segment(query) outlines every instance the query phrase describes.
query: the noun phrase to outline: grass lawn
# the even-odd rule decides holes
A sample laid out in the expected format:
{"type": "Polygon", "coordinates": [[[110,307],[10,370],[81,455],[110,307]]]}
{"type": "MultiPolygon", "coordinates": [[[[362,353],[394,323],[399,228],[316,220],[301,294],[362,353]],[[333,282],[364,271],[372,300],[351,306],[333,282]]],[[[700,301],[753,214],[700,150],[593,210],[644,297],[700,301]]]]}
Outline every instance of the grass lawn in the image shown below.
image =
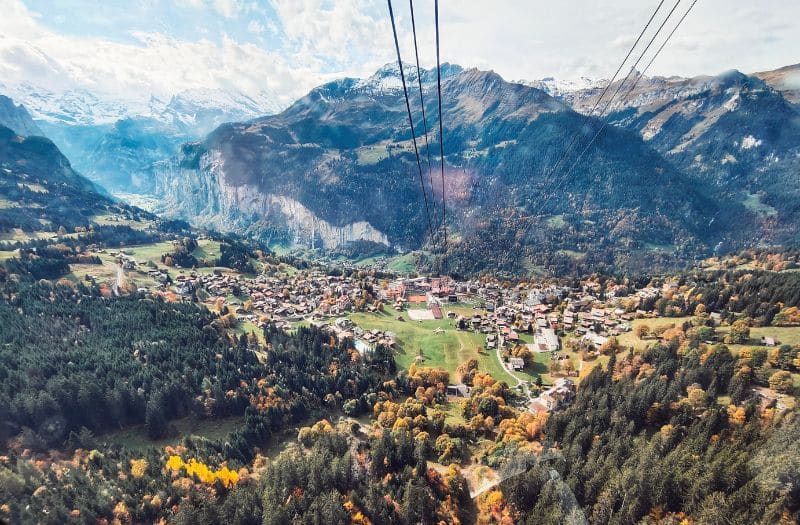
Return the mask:
{"type": "Polygon", "coordinates": [[[565,219],[563,215],[555,215],[547,218],[546,222],[548,226],[554,229],[562,229],[566,227],[566,223],[565,219]]]}
{"type": "Polygon", "coordinates": [[[174,252],[174,247],[172,241],[164,241],[161,242],[135,246],[127,246],[121,249],[126,253],[129,253],[138,260],[151,261],[160,264],[162,254],[174,252]]]}
{"type": "Polygon", "coordinates": [[[624,333],[617,337],[618,341],[623,348],[633,348],[637,351],[643,350],[648,346],[657,341],[652,336],[642,340],[636,337],[634,333],[636,327],[643,324],[649,326],[651,330],[660,327],[668,326],[672,325],[679,326],[693,318],[689,316],[683,317],[663,317],[647,319],[636,319],[631,322],[632,331],[624,333]]]}
{"type": "Polygon", "coordinates": [[[358,326],[365,330],[377,329],[390,331],[395,334],[398,346],[396,360],[400,366],[407,369],[414,361],[420,350],[425,359],[423,364],[427,366],[440,367],[451,373],[451,381],[457,380],[456,371],[458,365],[471,358],[476,358],[479,363],[479,369],[489,373],[497,379],[505,381],[513,386],[517,382],[504,370],[498,361],[495,352],[484,350],[485,334],[455,330],[453,320],[447,319],[417,322],[409,320],[407,314],[403,312],[404,321],[395,320],[396,312],[382,314],[370,314],[358,313],[350,315],[350,319],[358,326]],[[433,333],[436,328],[442,328],[445,333],[437,334],[433,333]]]}
{"type": "Polygon", "coordinates": [[[269,249],[273,251],[277,256],[281,256],[288,255],[292,252],[291,248],[280,244],[269,244],[269,249]]]}
{"type": "Polygon", "coordinates": [[[136,425],[122,430],[101,435],[96,438],[100,442],[106,442],[121,445],[130,450],[140,450],[152,447],[162,448],[168,445],[176,445],[186,436],[198,436],[213,440],[223,438],[242,424],[243,417],[234,417],[219,419],[201,419],[192,416],[185,418],[169,422],[170,431],[168,436],[158,440],[149,439],[144,425],[136,425]]]}
{"type": "Polygon", "coordinates": [[[386,266],[388,270],[401,274],[405,274],[414,273],[416,270],[416,258],[413,253],[409,253],[395,258],[386,266]]]}
{"type": "Polygon", "coordinates": [[[765,203],[761,202],[759,195],[755,194],[748,194],[746,198],[741,203],[749,210],[762,217],[772,217],[778,214],[777,210],[773,207],[765,203]]]}
{"type": "Polygon", "coordinates": [[[372,165],[377,163],[384,159],[388,158],[389,154],[386,145],[378,145],[376,146],[365,146],[357,149],[356,154],[357,152],[358,163],[364,165],[372,165]]]}
{"type": "Polygon", "coordinates": [[[13,241],[11,242],[20,241],[25,242],[25,241],[41,239],[53,239],[57,237],[57,234],[53,232],[41,231],[27,232],[19,228],[14,228],[7,232],[0,232],[0,241],[13,241]]]}
{"type": "Polygon", "coordinates": [[[13,258],[19,256],[19,250],[13,250],[11,251],[0,251],[0,261],[1,261],[13,258]]]}
{"type": "Polygon", "coordinates": [[[524,380],[530,381],[533,385],[535,382],[537,377],[541,377],[543,384],[547,385],[552,384],[553,378],[549,372],[549,368],[551,361],[551,352],[535,352],[533,355],[533,362],[522,370],[514,371],[515,375],[524,380]]]}
{"type": "Polygon", "coordinates": [[[245,320],[237,323],[234,329],[234,333],[238,335],[255,333],[258,340],[262,345],[266,342],[263,333],[263,331],[250,321],[245,320]]]}
{"type": "Polygon", "coordinates": [[[441,405],[437,405],[435,408],[442,411],[446,414],[445,422],[453,425],[462,424],[465,422],[460,405],[460,401],[454,401],[441,405]]]}
{"type": "Polygon", "coordinates": [[[210,262],[218,259],[221,253],[220,246],[220,242],[207,239],[198,240],[198,246],[192,253],[193,256],[199,260],[197,261],[205,260],[210,262]]]}
{"type": "MultiPolygon", "coordinates": [[[[755,327],[750,329],[750,341],[745,344],[733,344],[727,345],[734,354],[738,354],[741,349],[753,347],[771,348],[761,344],[761,337],[773,337],[778,341],[779,345],[788,344],[793,346],[800,345],[800,327],[755,327]]],[[[717,327],[717,332],[721,341],[728,332],[729,327],[717,327]]]]}
{"type": "Polygon", "coordinates": [[[132,229],[141,230],[154,226],[153,221],[137,221],[129,219],[119,218],[116,214],[106,213],[99,214],[92,217],[92,222],[93,222],[99,225],[120,226],[130,226],[132,229]]]}

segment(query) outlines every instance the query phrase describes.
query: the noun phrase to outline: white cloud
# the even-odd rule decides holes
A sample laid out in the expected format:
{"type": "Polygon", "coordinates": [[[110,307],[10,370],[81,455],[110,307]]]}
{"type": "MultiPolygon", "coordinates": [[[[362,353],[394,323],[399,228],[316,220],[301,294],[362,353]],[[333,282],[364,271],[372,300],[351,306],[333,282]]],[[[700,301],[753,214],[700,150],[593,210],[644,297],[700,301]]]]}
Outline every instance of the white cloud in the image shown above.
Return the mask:
{"type": "Polygon", "coordinates": [[[144,103],[153,95],[167,99],[176,92],[195,87],[230,89],[253,95],[263,92],[272,93],[280,104],[286,105],[319,83],[323,76],[301,64],[291,64],[280,54],[224,36],[219,44],[206,39],[184,42],[159,33],[134,32],[135,43],[120,43],[103,39],[66,36],[47,31],[18,3],[13,3],[8,16],[0,20],[0,76],[5,83],[16,84],[25,82],[57,92],[71,88],[85,88],[103,97],[114,97],[127,100],[136,99],[144,103]]]}
{"type": "MultiPolygon", "coordinates": [[[[146,31],[102,37],[75,36],[62,31],[59,24],[47,26],[47,13],[36,15],[19,0],[3,0],[3,16],[0,20],[0,81],[8,83],[30,82],[56,91],[69,87],[82,87],[107,96],[150,98],[150,93],[165,99],[180,90],[199,87],[235,89],[252,95],[267,90],[285,105],[320,83],[341,76],[367,76],[384,63],[396,60],[386,4],[369,0],[270,0],[175,0],[173,5],[188,10],[184,19],[164,21],[142,19],[146,31]],[[192,40],[171,37],[169,28],[182,23],[194,28],[192,40]]],[[[547,3],[547,8],[533,8],[529,0],[503,0],[489,4],[481,0],[440,2],[442,60],[496,71],[508,79],[604,77],[611,75],[654,8],[658,0],[573,0],[547,3]]],[[[734,67],[747,72],[765,70],[798,61],[800,42],[788,20],[800,20],[800,3],[795,0],[767,0],[754,4],[748,0],[702,0],[655,63],[650,74],[714,74],[734,67]]],[[[415,7],[421,62],[428,66],[434,63],[433,0],[416,0],[415,7]]],[[[404,60],[414,60],[407,1],[393,1],[404,60]]]]}
{"type": "Polygon", "coordinates": [[[322,0],[274,0],[272,4],[295,61],[361,74],[365,74],[390,59],[391,31],[387,14],[381,10],[375,11],[375,3],[364,0],[356,0],[329,2],[322,0]]]}

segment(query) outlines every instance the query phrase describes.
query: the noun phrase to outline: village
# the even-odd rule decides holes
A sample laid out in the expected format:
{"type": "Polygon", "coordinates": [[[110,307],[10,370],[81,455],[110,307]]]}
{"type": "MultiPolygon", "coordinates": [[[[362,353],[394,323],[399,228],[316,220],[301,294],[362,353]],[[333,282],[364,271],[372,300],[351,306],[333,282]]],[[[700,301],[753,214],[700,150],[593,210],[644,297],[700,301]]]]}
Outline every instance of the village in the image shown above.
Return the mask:
{"type": "MultiPolygon", "coordinates": [[[[352,340],[355,348],[362,354],[381,346],[395,350],[399,364],[406,368],[412,364],[444,367],[457,381],[457,365],[473,356],[497,379],[503,379],[520,393],[521,406],[535,413],[560,410],[570,404],[580,380],[596,365],[607,363],[608,351],[641,350],[670,327],[683,324],[689,318],[667,315],[654,309],[657,299],[676,291],[676,282],[638,288],[629,285],[601,283],[589,278],[571,283],[522,283],[511,285],[493,279],[458,281],[449,278],[388,276],[362,268],[344,272],[330,272],[315,268],[249,275],[221,267],[185,268],[165,266],[158,258],[136,256],[136,252],[119,250],[101,254],[117,264],[116,287],[124,280],[136,281],[139,293],[154,293],[185,301],[199,301],[226,318],[238,333],[258,333],[269,323],[287,331],[312,324],[329,330],[339,338],[352,340]],[[634,329],[651,323],[649,330],[634,329]]],[[[469,395],[469,387],[456,381],[447,387],[452,400],[469,395]]],[[[760,330],[760,346],[775,347],[781,343],[778,335],[760,330]]],[[[723,322],[719,312],[707,312],[710,324],[717,327],[723,322]]],[[[783,398],[765,390],[761,396],[779,404],[783,398]]]]}

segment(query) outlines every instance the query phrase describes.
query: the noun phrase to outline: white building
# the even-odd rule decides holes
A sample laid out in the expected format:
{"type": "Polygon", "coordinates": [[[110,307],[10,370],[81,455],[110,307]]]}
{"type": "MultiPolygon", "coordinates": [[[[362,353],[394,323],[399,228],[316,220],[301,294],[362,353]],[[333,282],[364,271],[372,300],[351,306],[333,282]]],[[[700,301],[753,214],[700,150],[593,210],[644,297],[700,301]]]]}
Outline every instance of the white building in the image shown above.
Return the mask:
{"type": "Polygon", "coordinates": [[[559,350],[559,338],[553,329],[547,328],[541,328],[534,336],[534,342],[535,351],[544,352],[551,352],[559,350]]]}

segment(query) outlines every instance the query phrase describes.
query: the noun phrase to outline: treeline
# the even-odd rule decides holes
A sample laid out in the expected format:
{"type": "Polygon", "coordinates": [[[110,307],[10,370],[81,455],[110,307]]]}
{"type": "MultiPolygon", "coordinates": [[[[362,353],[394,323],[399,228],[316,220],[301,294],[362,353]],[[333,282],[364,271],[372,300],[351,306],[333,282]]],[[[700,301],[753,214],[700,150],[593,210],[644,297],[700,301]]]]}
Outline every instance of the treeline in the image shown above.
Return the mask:
{"type": "MultiPolygon", "coordinates": [[[[132,298],[104,300],[90,289],[40,284],[22,289],[8,289],[0,313],[0,320],[11,328],[0,342],[1,406],[10,460],[0,465],[0,516],[13,522],[78,523],[95,520],[148,522],[164,516],[179,523],[262,522],[260,501],[267,488],[246,473],[262,460],[256,454],[273,443],[274,436],[285,437],[285,429],[319,413],[345,409],[355,416],[368,409],[396,371],[391,353],[383,348],[361,357],[349,341],[339,341],[317,328],[304,328],[291,335],[271,328],[264,330],[269,348],[260,348],[253,337],[228,338],[213,328],[214,316],[196,306],[132,298]],[[242,426],[219,441],[186,439],[166,456],[156,449],[141,453],[100,446],[95,434],[130,423],[145,422],[151,433],[168,424],[169,419],[191,412],[201,417],[214,417],[245,412],[242,426]],[[48,449],[52,446],[78,448],[71,459],[48,449]],[[37,332],[33,327],[47,316],[52,326],[37,332]],[[171,471],[169,463],[193,467],[171,471]],[[21,308],[22,319],[10,321],[21,308]],[[260,363],[254,351],[265,352],[260,363]]],[[[394,457],[389,468],[404,474],[403,482],[391,485],[401,495],[407,481],[422,485],[406,466],[420,464],[409,435],[402,444],[383,443],[402,452],[382,451],[394,457]]],[[[366,495],[371,481],[353,473],[335,482],[344,495],[358,488],[366,495]]],[[[294,468],[325,475],[317,462],[304,463],[305,453],[285,461],[294,468]]],[[[320,441],[345,462],[348,453],[339,440],[328,441],[318,434],[308,444],[320,441]]],[[[381,512],[392,512],[393,507],[377,496],[382,488],[368,493],[381,512]]],[[[303,486],[308,495],[300,508],[312,501],[313,487],[303,486]]],[[[268,504],[268,516],[285,516],[268,504]]]]}
{"type": "Polygon", "coordinates": [[[800,272],[773,272],[757,270],[734,270],[729,271],[695,272],[681,276],[678,285],[687,285],[691,287],[691,294],[676,294],[670,298],[652,299],[653,305],[643,305],[643,309],[652,306],[662,315],[670,311],[680,312],[684,315],[693,315],[698,305],[702,304],[706,312],[720,312],[725,314],[727,322],[732,322],[738,315],[752,318],[757,326],[768,326],[783,307],[800,307],[800,272]]]}
{"type": "Polygon", "coordinates": [[[206,524],[236,520],[237,515],[253,515],[259,518],[256,522],[268,525],[290,523],[317,524],[321,525],[358,523],[393,524],[470,522],[472,507],[466,482],[457,469],[450,469],[443,474],[428,468],[421,445],[407,432],[383,433],[377,437],[367,438],[361,435],[354,440],[331,429],[325,429],[307,452],[298,450],[283,454],[267,468],[254,494],[245,500],[241,494],[235,495],[239,501],[248,501],[251,507],[237,510],[235,514],[221,512],[203,515],[202,501],[183,504],[175,522],[206,524]]]}
{"type": "Polygon", "coordinates": [[[192,304],[172,303],[133,296],[110,301],[105,299],[98,288],[82,285],[56,285],[40,282],[33,284],[7,284],[0,305],[0,379],[0,418],[5,422],[4,439],[25,429],[24,435],[48,446],[61,446],[69,433],[85,427],[97,433],[135,423],[146,423],[153,438],[162,435],[169,419],[203,411],[195,397],[201,393],[203,382],[211,384],[209,396],[216,402],[214,414],[242,413],[248,402],[246,396],[224,396],[226,390],[238,387],[242,376],[256,376],[261,369],[250,348],[231,344],[224,334],[212,327],[215,315],[192,304]]]}
{"type": "Polygon", "coordinates": [[[780,447],[800,438],[800,419],[779,419],[774,410],[760,408],[747,387],[746,372],[725,347],[694,347],[679,355],[676,342],[670,346],[656,345],[643,354],[610,361],[608,369],[595,368],[583,382],[572,407],[551,417],[545,430],[547,451],[537,466],[501,484],[503,502],[520,523],[677,523],[684,519],[698,523],[764,523],[791,522],[800,518],[800,479],[795,475],[800,456],[797,446],[780,447]],[[728,406],[717,401],[725,394],[732,398],[728,406]]]}

